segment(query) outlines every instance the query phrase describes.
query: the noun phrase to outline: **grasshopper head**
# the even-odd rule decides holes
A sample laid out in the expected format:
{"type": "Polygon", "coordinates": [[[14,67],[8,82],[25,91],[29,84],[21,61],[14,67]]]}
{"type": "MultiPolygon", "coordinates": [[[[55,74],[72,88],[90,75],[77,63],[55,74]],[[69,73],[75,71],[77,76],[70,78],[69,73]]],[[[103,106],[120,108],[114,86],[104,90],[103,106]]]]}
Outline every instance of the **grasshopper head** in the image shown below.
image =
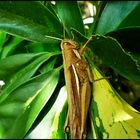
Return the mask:
{"type": "Polygon", "coordinates": [[[64,40],[62,40],[61,43],[61,49],[67,48],[70,49],[78,49],[79,48],[79,44],[76,42],[72,40],[66,39],[64,40]]]}

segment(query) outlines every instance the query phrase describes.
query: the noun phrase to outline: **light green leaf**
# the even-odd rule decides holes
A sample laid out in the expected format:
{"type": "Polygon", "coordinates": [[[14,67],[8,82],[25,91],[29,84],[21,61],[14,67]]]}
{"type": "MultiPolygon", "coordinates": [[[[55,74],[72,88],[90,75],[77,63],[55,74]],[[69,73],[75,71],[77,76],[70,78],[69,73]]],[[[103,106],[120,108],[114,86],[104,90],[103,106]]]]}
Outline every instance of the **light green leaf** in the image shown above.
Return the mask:
{"type": "Polygon", "coordinates": [[[65,138],[63,129],[64,127],[64,123],[66,118],[67,108],[67,97],[66,88],[64,87],[62,87],[59,92],[56,100],[55,101],[55,102],[49,111],[38,125],[24,138],[31,139],[46,139],[50,138],[52,139],[56,139],[61,138],[59,139],[65,138]]]}
{"type": "Polygon", "coordinates": [[[36,118],[51,96],[58,82],[59,70],[61,69],[56,69],[46,73],[33,78],[20,86],[13,91],[4,101],[0,103],[0,138],[23,138],[32,125],[36,118]]]}
{"type": "Polygon", "coordinates": [[[23,38],[19,37],[15,37],[13,36],[11,41],[9,42],[7,43],[9,44],[4,45],[2,49],[2,53],[1,51],[2,55],[1,53],[1,59],[5,58],[13,53],[14,51],[23,40],[23,38]]]}
{"type": "MultiPolygon", "coordinates": [[[[32,76],[33,76],[33,75],[39,67],[39,66],[49,59],[53,54],[49,53],[41,53],[37,55],[35,55],[35,57],[32,61],[28,61],[27,65],[21,65],[21,67],[13,74],[11,74],[11,76],[9,80],[7,82],[3,79],[4,77],[5,74],[11,70],[8,70],[10,67],[7,68],[7,62],[8,64],[9,62],[9,58],[4,59],[6,60],[1,61],[1,66],[3,66],[1,70],[1,74],[3,78],[0,79],[5,81],[4,82],[7,84],[3,87],[3,89],[1,93],[2,95],[0,99],[0,102],[4,100],[12,91],[20,85],[25,82],[32,76]],[[4,63],[5,61],[6,63],[4,63]]],[[[12,57],[14,58],[13,59],[15,58],[15,62],[17,59],[17,57],[12,57]]],[[[22,55],[19,55],[21,60],[22,55]]],[[[12,67],[14,66],[12,65],[11,65],[12,67]]]]}
{"type": "MultiPolygon", "coordinates": [[[[95,139],[139,139],[140,137],[139,133],[140,131],[140,124],[139,126],[140,120],[140,112],[139,112],[133,108],[125,101],[119,95],[112,87],[108,81],[109,80],[104,79],[93,83],[93,97],[91,101],[90,114],[91,119],[92,129],[94,136],[95,139]]],[[[92,66],[92,70],[95,79],[98,79],[103,77],[99,71],[94,67],[96,66],[92,66]]]]}

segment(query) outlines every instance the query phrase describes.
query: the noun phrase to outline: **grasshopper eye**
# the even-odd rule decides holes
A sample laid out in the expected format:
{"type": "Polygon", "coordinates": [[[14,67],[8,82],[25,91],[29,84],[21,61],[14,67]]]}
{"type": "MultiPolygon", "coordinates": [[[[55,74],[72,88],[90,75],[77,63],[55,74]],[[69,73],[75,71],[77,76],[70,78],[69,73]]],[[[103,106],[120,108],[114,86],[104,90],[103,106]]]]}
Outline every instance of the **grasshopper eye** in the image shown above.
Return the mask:
{"type": "Polygon", "coordinates": [[[68,42],[64,42],[64,45],[69,46],[72,44],[68,42]]]}
{"type": "Polygon", "coordinates": [[[66,42],[64,42],[64,45],[67,46],[69,44],[66,42]]]}

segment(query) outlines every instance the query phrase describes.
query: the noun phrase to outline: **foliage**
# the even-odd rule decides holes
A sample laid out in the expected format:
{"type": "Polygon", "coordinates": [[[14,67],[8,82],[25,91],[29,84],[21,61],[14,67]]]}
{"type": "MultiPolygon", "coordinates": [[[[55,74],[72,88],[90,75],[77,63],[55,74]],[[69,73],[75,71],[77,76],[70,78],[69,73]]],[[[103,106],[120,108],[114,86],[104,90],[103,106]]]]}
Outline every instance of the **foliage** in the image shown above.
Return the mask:
{"type": "MultiPolygon", "coordinates": [[[[65,38],[73,39],[78,42],[81,46],[92,36],[91,40],[85,49],[84,55],[91,69],[95,80],[102,77],[106,74],[101,72],[100,68],[106,66],[123,77],[137,84],[140,84],[140,53],[139,44],[140,22],[140,1],[113,1],[96,3],[92,2],[92,4],[96,5],[97,11],[93,22],[87,25],[89,29],[86,30],[82,17],[81,10],[78,2],[74,1],[67,2],[65,1],[56,1],[54,5],[49,2],[32,1],[28,2],[24,1],[0,1],[0,79],[5,82],[0,91],[0,138],[66,138],[63,128],[67,112],[67,97],[64,82],[63,70],[62,68],[63,64],[60,47],[60,40],[53,39],[52,37],[63,39],[65,38]]],[[[107,79],[93,83],[93,95],[91,102],[89,113],[90,120],[88,123],[88,133],[87,138],[140,138],[140,128],[138,125],[140,122],[140,114],[126,102],[119,95],[111,85],[107,79]]]]}

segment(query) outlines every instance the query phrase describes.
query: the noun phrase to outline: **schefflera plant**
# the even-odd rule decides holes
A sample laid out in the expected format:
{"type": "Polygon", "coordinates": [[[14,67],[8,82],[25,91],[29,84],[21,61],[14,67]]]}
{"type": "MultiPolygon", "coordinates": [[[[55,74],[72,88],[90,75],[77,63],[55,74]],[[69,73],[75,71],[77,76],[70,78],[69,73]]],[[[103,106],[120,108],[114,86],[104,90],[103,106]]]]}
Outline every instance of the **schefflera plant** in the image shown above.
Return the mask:
{"type": "MultiPolygon", "coordinates": [[[[140,83],[139,54],[138,43],[139,45],[140,20],[139,13],[140,5],[140,1],[120,1],[100,2],[97,6],[97,12],[92,23],[89,25],[89,29],[85,30],[81,14],[81,10],[77,2],[72,1],[68,2],[64,1],[56,1],[54,6],[50,2],[46,2],[34,1],[29,2],[23,1],[1,1],[0,4],[0,74],[0,80],[3,80],[5,84],[1,89],[0,94],[0,138],[54,138],[67,138],[67,136],[64,132],[63,129],[67,113],[67,95],[65,85],[63,70],[63,62],[60,47],[60,41],[49,37],[52,37],[64,39],[63,29],[65,32],[65,38],[73,39],[82,46],[92,35],[92,38],[84,51],[84,56],[94,76],[94,80],[104,77],[104,75],[95,64],[94,59],[95,55],[101,62],[101,64],[111,68],[120,75],[138,84],[140,83]]],[[[93,82],[92,87],[92,94],[88,117],[87,126],[87,138],[140,138],[140,116],[139,112],[130,106],[127,102],[123,100],[110,84],[108,79],[93,82]]]]}

